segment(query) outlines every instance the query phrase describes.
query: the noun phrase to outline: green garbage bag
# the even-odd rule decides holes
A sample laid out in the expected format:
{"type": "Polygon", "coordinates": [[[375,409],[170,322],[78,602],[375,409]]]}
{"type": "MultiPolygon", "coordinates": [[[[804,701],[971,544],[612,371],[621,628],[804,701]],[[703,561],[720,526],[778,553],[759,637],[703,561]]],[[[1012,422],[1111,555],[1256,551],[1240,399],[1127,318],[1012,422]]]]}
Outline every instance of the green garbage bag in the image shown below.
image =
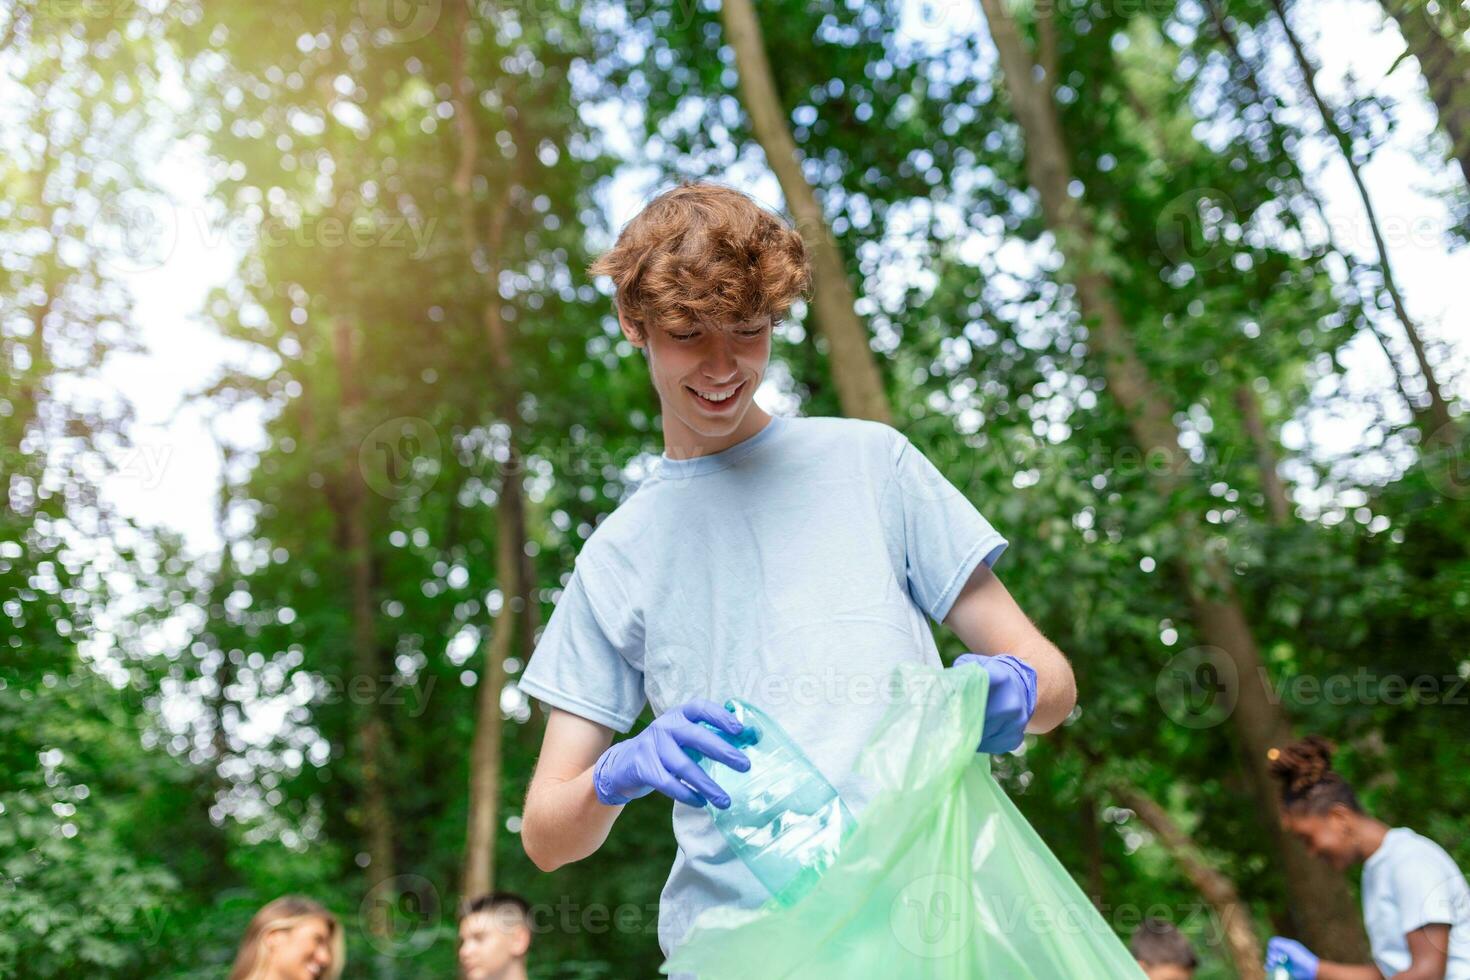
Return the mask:
{"type": "Polygon", "coordinates": [[[858,769],[876,791],[835,860],[816,884],[794,898],[778,893],[757,909],[710,908],[696,920],[688,938],[660,968],[664,974],[692,974],[703,980],[850,978],[877,975],[915,980],[1124,980],[1145,976],[1122,943],[993,778],[988,755],[978,753],[989,676],[976,664],[947,669],[900,665],[889,679],[890,707],[858,760],[858,769]]]}

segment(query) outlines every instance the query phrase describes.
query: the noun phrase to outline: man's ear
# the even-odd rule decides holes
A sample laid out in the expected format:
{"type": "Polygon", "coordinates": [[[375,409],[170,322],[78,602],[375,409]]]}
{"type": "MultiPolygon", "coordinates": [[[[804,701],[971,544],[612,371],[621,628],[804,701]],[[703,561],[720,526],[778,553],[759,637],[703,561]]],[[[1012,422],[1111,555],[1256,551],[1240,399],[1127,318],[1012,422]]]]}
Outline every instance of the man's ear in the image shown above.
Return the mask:
{"type": "Polygon", "coordinates": [[[626,339],[636,347],[646,347],[646,335],[642,337],[636,327],[619,307],[615,305],[620,328],[626,339]]]}

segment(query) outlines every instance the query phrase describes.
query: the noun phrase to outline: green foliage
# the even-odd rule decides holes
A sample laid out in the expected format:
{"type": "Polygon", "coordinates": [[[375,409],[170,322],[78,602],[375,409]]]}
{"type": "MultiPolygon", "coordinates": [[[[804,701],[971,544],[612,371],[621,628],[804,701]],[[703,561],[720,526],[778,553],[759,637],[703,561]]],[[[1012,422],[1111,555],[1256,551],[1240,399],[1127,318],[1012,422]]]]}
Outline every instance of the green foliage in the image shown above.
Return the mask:
{"type": "MultiPolygon", "coordinates": [[[[373,2],[136,5],[117,17],[59,17],[57,4],[21,4],[6,28],[6,91],[21,92],[0,157],[0,463],[0,976],[220,977],[256,908],[288,891],[322,900],[347,926],[350,976],[451,976],[468,804],[468,761],[489,640],[521,603],[497,582],[498,509],[507,479],[524,490],[533,616],[523,622],[505,695],[496,885],[525,894],[538,914],[532,977],[654,976],[656,903],[673,854],[667,800],[631,805],[597,854],[547,875],[530,864],[515,833],[544,723],[512,685],[586,538],[635,483],[640,456],[659,451],[660,417],[643,361],[623,339],[586,264],[617,232],[608,205],[636,179],[763,174],[715,3],[485,3],[433,5],[432,23],[389,24],[373,2]],[[237,354],[217,377],[198,379],[196,404],[219,413],[246,406],[265,420],[263,445],[224,445],[220,556],[190,556],[165,532],[129,527],[94,491],[107,446],[126,446],[126,413],[68,401],[69,382],[130,345],[125,273],[157,246],[120,257],[95,232],[126,223],[147,182],[142,146],[157,126],[195,142],[210,162],[209,219],[242,247],[241,266],[201,311],[237,354]],[[365,866],[369,825],[360,725],[372,713],[384,721],[395,881],[365,866]],[[350,582],[367,569],[373,672],[361,672],[350,582]],[[505,325],[512,367],[494,366],[488,321],[505,325]],[[177,77],[187,109],[164,113],[158,75],[177,77]],[[478,144],[464,194],[453,185],[469,130],[478,144]],[[389,901],[392,933],[370,938],[367,912],[389,901]],[[459,65],[469,80],[470,128],[455,100],[459,65]],[[367,528],[365,554],[351,549],[350,514],[367,528]]],[[[1122,935],[1147,913],[1172,916],[1203,951],[1205,980],[1231,976],[1216,921],[1171,857],[1116,796],[1120,779],[1152,795],[1238,887],[1264,932],[1285,918],[1283,883],[1228,726],[1173,717],[1159,686],[1200,641],[1186,598],[1179,516],[1191,515],[1228,568],[1279,697],[1299,731],[1328,734],[1371,812],[1435,837],[1470,867],[1461,816],[1470,808],[1461,639],[1470,627],[1470,514],[1458,457],[1427,466],[1395,392],[1385,390],[1360,446],[1335,458],[1283,438],[1286,427],[1349,403],[1339,386],[1353,347],[1377,342],[1379,270],[1310,231],[1320,208],[1305,172],[1301,115],[1269,82],[1270,5],[1248,2],[1217,22],[1203,6],[1054,4],[1049,24],[1012,5],[1029,44],[1055,43],[1055,94],[1074,175],[1127,328],[1185,440],[1192,468],[1176,492],[1161,495],[1112,395],[1026,174],[1026,149],[982,30],[920,33],[901,4],[757,4],[780,100],[869,325],[896,422],[1013,542],[997,571],[1025,610],[1073,661],[1082,695],[1074,718],[995,767],[1017,804],[1122,935]],[[1274,519],[1262,451],[1302,494],[1329,503],[1274,519]],[[1429,697],[1392,696],[1392,680],[1423,678],[1429,697]]],[[[775,345],[782,391],[808,416],[839,412],[824,346],[809,311],[799,306],[775,345]]],[[[1368,156],[1396,127],[1398,107],[1364,96],[1341,112],[1354,152],[1368,156]]]]}

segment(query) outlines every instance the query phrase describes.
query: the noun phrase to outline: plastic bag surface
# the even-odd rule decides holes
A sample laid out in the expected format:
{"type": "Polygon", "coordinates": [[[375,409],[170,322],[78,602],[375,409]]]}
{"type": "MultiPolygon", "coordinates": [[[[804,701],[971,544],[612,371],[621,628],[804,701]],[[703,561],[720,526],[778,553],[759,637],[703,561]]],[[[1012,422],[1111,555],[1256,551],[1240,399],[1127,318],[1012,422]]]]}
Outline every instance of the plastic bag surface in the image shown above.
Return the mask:
{"type": "Polygon", "coordinates": [[[798,879],[800,893],[775,895],[758,909],[711,908],[698,918],[688,938],[663,965],[660,972],[716,980],[883,976],[919,980],[1131,980],[1145,976],[1119,939],[995,781],[986,755],[974,751],[981,738],[988,676],[977,664],[943,670],[904,664],[896,668],[887,689],[894,700],[859,758],[858,769],[876,789],[834,861],[816,881],[798,879]]]}

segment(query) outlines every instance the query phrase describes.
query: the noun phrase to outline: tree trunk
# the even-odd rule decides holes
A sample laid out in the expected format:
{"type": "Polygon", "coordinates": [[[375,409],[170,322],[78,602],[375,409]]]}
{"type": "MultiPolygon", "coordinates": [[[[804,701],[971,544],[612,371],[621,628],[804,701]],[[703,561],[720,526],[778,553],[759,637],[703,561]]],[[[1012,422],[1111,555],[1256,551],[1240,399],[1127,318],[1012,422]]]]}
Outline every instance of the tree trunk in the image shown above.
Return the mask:
{"type": "Polygon", "coordinates": [[[467,900],[493,890],[495,867],[494,859],[500,804],[500,781],[502,769],[503,722],[500,700],[506,681],[505,660],[509,652],[517,618],[511,606],[519,576],[515,553],[519,548],[519,508],[513,501],[519,501],[519,493],[509,485],[515,482],[507,478],[502,484],[497,517],[497,574],[503,598],[502,608],[494,619],[477,692],[476,722],[470,762],[470,797],[462,896],[467,900]]]}
{"type": "MultiPolygon", "coordinates": [[[[523,602],[524,546],[525,530],[520,458],[514,437],[514,393],[510,384],[511,360],[504,321],[500,314],[498,293],[493,287],[482,314],[493,367],[493,376],[500,379],[500,415],[511,430],[497,506],[497,580],[504,600],[500,612],[495,616],[478,687],[476,726],[471,756],[470,801],[464,873],[464,897],[469,898],[491,891],[494,880],[494,855],[500,799],[503,729],[500,697],[506,683],[505,661],[510,652],[519,604],[523,602]]],[[[497,283],[500,265],[498,253],[504,238],[504,206],[491,221],[488,282],[497,283]]]]}
{"type": "MultiPolygon", "coordinates": [[[[1147,458],[1161,458],[1167,465],[1154,471],[1158,491],[1171,497],[1188,476],[1188,458],[1181,450],[1170,406],[1141,363],[1112,293],[1112,285],[1099,264],[1099,243],[1079,200],[1068,193],[1071,177],[1068,152],[1050,92],[1033,83],[1034,62],[1001,0],[980,0],[996,45],[1008,92],[1026,140],[1027,176],[1038,191],[1047,222],[1054,231],[1075,288],[1080,311],[1092,330],[1094,356],[1100,359],[1110,392],[1127,414],[1133,438],[1147,458]]],[[[1358,961],[1366,951],[1366,942],[1344,878],[1313,859],[1280,829],[1275,784],[1268,770],[1267,749],[1285,741],[1291,730],[1283,710],[1271,697],[1259,652],[1226,568],[1206,556],[1196,514],[1177,517],[1183,541],[1178,565],[1202,640],[1227,656],[1236,678],[1231,718],[1263,816],[1275,837],[1287,885],[1305,940],[1329,957],[1358,961]]]]}
{"type": "Polygon", "coordinates": [[[487,291],[481,318],[490,359],[491,416],[497,416],[509,428],[508,455],[502,471],[497,508],[497,582],[504,601],[491,623],[477,690],[475,730],[470,759],[469,802],[461,897],[467,901],[493,890],[503,762],[503,723],[500,699],[506,684],[506,659],[511,650],[517,619],[521,620],[523,637],[530,639],[535,614],[526,610],[533,584],[531,563],[525,553],[525,510],[521,487],[522,466],[515,438],[517,397],[509,337],[501,312],[498,285],[516,171],[506,174],[498,202],[492,208],[483,241],[479,233],[477,210],[472,194],[474,176],[478,173],[478,129],[474,116],[474,86],[467,64],[466,40],[472,0],[461,0],[455,6],[455,29],[451,47],[456,122],[460,140],[458,164],[450,183],[463,210],[465,259],[472,264],[481,251],[488,265],[483,277],[487,291]]]}
{"type": "Polygon", "coordinates": [[[1275,443],[1263,417],[1258,396],[1248,384],[1241,384],[1235,389],[1234,396],[1247,435],[1255,451],[1268,513],[1273,525],[1283,526],[1290,522],[1292,512],[1290,500],[1278,470],[1278,463],[1275,443]]]}
{"type": "MultiPolygon", "coordinates": [[[[335,322],[334,341],[340,380],[340,414],[343,446],[344,471],[338,517],[345,540],[349,574],[354,674],[359,683],[370,683],[373,690],[383,682],[372,597],[373,581],[365,488],[357,463],[356,441],[362,437],[362,393],[357,368],[354,332],[347,319],[339,317],[335,322]]],[[[369,891],[396,877],[393,822],[385,766],[390,754],[387,729],[374,697],[357,706],[357,736],[362,785],[362,820],[369,861],[367,868],[369,891]]],[[[373,936],[389,937],[392,883],[388,885],[389,896],[374,892],[375,900],[368,903],[367,926],[373,936]]]]}
{"type": "Polygon", "coordinates": [[[1249,909],[1241,900],[1235,883],[1215,867],[1193,840],[1151,796],[1127,782],[1115,780],[1111,784],[1120,802],[1134,811],[1170,854],[1211,909],[1222,930],[1226,945],[1239,980],[1264,980],[1264,951],[1259,942],[1249,909]]]}
{"type": "MultiPolygon", "coordinates": [[[[1470,186],[1470,50],[1460,47],[1446,35],[1427,9],[1424,0],[1381,0],[1385,9],[1398,25],[1407,45],[1407,52],[1417,60],[1438,113],[1439,122],[1451,142],[1451,156],[1457,162],[1466,181],[1470,186]]],[[[1446,0],[1439,15],[1447,19],[1455,37],[1462,39],[1466,30],[1470,28],[1470,18],[1456,0],[1446,0]]]]}
{"type": "Polygon", "coordinates": [[[1450,414],[1418,328],[1408,312],[1393,274],[1390,259],[1371,196],[1362,177],[1349,140],[1338,124],[1332,111],[1319,92],[1315,82],[1315,70],[1298,38],[1291,27],[1281,0],[1271,0],[1297,65],[1302,75],[1307,93],[1318,110],[1324,126],[1338,147],[1348,168],[1361,200],[1378,255],[1384,289],[1412,347],[1427,393],[1429,404],[1419,411],[1428,437],[1447,438],[1453,431],[1450,414]]]}
{"type": "Polygon", "coordinates": [[[818,328],[827,341],[831,374],[845,416],[889,422],[892,414],[869,340],[867,328],[855,310],[855,301],[840,250],[813,191],[802,172],[799,155],[778,96],[755,9],[749,0],[725,0],[720,7],[727,39],[734,50],[743,103],[751,120],[752,130],[780,184],[789,207],[810,254],[813,272],[812,303],[818,328]]]}

